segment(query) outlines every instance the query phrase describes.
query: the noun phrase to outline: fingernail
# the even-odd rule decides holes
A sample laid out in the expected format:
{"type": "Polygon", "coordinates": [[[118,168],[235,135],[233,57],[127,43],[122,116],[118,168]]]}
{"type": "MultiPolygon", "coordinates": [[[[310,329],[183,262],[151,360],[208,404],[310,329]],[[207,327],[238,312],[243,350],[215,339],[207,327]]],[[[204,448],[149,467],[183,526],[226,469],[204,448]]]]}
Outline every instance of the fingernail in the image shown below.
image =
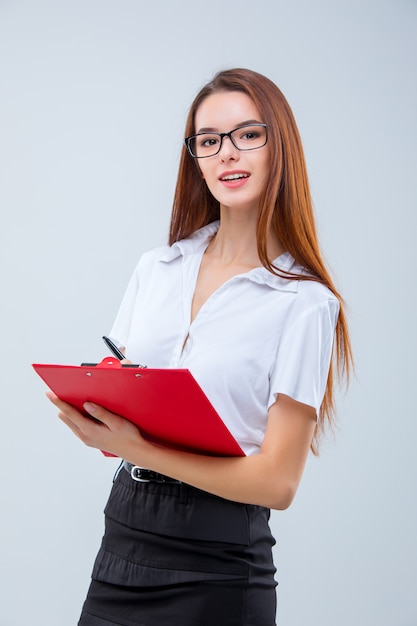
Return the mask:
{"type": "Polygon", "coordinates": [[[96,405],[93,404],[89,402],[87,402],[83,404],[84,408],[87,412],[92,413],[96,410],[96,405]]]}

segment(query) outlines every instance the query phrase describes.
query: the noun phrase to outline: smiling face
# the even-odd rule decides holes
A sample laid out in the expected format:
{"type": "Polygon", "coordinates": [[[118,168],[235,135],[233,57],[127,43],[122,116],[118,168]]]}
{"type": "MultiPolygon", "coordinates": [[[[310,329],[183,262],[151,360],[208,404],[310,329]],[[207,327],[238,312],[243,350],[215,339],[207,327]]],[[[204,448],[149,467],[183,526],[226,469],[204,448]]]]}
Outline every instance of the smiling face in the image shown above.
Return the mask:
{"type": "MultiPolygon", "coordinates": [[[[269,153],[268,144],[253,150],[240,150],[234,146],[229,137],[224,137],[220,151],[215,155],[205,158],[198,158],[197,162],[208,188],[214,197],[219,201],[221,208],[244,208],[251,211],[256,210],[269,173],[269,153]]],[[[236,91],[219,91],[206,97],[197,109],[195,117],[195,133],[208,132],[226,133],[239,127],[250,124],[263,123],[259,111],[249,96],[244,93],[236,91]]],[[[251,137],[242,130],[242,134],[238,136],[242,146],[246,140],[250,142],[251,137]]]]}

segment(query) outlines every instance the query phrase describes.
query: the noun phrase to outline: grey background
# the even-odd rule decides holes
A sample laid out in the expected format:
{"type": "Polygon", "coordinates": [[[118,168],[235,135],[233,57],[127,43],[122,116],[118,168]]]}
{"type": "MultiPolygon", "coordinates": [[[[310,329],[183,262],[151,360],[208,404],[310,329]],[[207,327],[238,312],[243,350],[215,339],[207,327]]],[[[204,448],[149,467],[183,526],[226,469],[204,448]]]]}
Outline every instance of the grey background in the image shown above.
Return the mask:
{"type": "Polygon", "coordinates": [[[279,626],[417,626],[416,414],[413,393],[416,386],[415,247],[417,111],[416,66],[417,3],[413,0],[219,1],[62,0],[1,0],[0,5],[0,173],[1,239],[1,469],[2,481],[0,626],[73,626],[77,620],[102,532],[102,512],[116,463],[83,446],[61,424],[44,396],[44,386],[31,369],[31,362],[77,363],[106,356],[100,337],[109,329],[134,264],[145,249],[165,242],[186,113],[193,96],[218,68],[246,66],[270,76],[282,89],[294,110],[304,142],[323,250],[348,305],[357,370],[348,395],[339,394],[339,431],[324,445],[320,459],[310,459],[296,499],[289,511],[272,513],[279,583],[279,626]]]}

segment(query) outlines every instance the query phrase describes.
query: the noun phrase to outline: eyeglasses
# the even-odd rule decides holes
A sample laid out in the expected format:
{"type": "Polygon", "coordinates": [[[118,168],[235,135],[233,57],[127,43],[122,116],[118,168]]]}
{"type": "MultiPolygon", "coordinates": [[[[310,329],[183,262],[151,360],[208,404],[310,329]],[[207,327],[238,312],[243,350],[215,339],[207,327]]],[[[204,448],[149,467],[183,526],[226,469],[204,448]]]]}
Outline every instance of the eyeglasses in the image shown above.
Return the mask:
{"type": "Polygon", "coordinates": [[[195,158],[205,158],[218,154],[222,146],[224,137],[228,137],[235,148],[242,151],[253,150],[263,147],[267,142],[267,124],[250,124],[242,126],[225,133],[209,132],[204,132],[185,138],[184,142],[190,155],[195,158]]]}

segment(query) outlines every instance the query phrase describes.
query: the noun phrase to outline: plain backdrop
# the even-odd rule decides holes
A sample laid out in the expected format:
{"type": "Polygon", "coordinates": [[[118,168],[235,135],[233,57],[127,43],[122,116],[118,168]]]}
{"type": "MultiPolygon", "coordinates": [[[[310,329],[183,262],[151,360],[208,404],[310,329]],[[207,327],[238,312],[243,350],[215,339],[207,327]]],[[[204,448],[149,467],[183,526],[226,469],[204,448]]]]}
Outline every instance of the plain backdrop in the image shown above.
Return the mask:
{"type": "Polygon", "coordinates": [[[45,387],[30,368],[33,362],[77,364],[106,356],[101,336],[108,331],[133,268],[144,249],[165,243],[186,114],[194,94],[219,69],[242,66],[264,73],[280,86],[293,108],[304,144],[323,252],[348,305],[357,370],[348,394],[339,393],[338,430],[324,445],[319,459],[311,457],[294,503],[287,512],[273,512],[271,525],[276,538],[279,626],[417,626],[417,570],[416,357],[415,279],[417,100],[416,76],[417,6],[416,0],[209,0],[0,0],[1,414],[1,579],[0,626],[75,626],[103,529],[102,512],[117,462],[81,445],[56,417],[56,411],[44,397],[45,387]]]}

